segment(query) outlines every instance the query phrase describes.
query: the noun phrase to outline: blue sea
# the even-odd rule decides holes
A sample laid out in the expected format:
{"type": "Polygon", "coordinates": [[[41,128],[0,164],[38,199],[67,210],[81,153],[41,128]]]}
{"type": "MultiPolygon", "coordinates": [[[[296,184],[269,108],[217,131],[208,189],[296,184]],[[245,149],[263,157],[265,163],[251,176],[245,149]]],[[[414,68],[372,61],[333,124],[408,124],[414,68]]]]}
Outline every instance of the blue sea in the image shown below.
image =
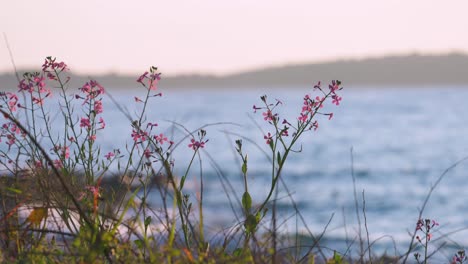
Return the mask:
{"type": "MultiPolygon", "coordinates": [[[[326,228],[323,243],[344,253],[349,245],[356,256],[358,234],[361,229],[363,239],[367,237],[365,223],[374,253],[402,254],[408,248],[410,239],[408,232],[414,232],[420,209],[431,188],[445,171],[468,155],[468,87],[346,87],[341,93],[343,99],[338,107],[327,103],[322,112],[334,112],[331,121],[325,116],[318,116],[319,129],[304,134],[296,146],[297,152],[291,154],[282,175],[286,188],[281,183],[277,197],[280,228],[285,234],[306,233],[307,227],[316,236],[326,228]],[[302,223],[293,209],[292,198],[306,221],[302,223]],[[353,186],[353,174],[355,178],[355,190],[353,186]],[[361,223],[359,228],[357,212],[361,223]],[[358,206],[356,210],[355,192],[358,206]]],[[[294,123],[300,112],[305,94],[316,94],[310,87],[285,87],[281,89],[254,88],[248,89],[162,89],[163,96],[151,99],[145,120],[158,123],[157,133],[164,133],[178,143],[188,132],[204,127],[209,140],[188,175],[186,187],[194,203],[200,184],[200,174],[204,181],[205,223],[213,232],[234,226],[241,211],[239,203],[243,190],[243,184],[240,161],[235,150],[235,139],[243,139],[243,151],[248,154],[248,184],[254,203],[260,203],[267,195],[271,181],[270,150],[263,137],[265,133],[272,132],[272,128],[263,118],[261,111],[253,113],[252,105],[261,106],[260,96],[266,94],[272,103],[277,99],[283,102],[276,109],[280,116],[294,123]]],[[[431,249],[447,243],[440,253],[448,258],[460,247],[468,244],[468,218],[464,215],[468,207],[468,161],[463,161],[447,171],[428,201],[422,217],[433,219],[441,224],[435,228],[431,249]]],[[[106,129],[98,134],[98,140],[104,150],[119,148],[125,154],[125,143],[131,143],[131,123],[108,98],[104,97],[106,129]]],[[[110,93],[134,118],[142,105],[135,103],[134,96],[143,97],[143,91],[132,89],[110,93]]],[[[188,147],[189,140],[185,139],[173,152],[176,174],[182,175],[193,153],[188,147]]],[[[151,195],[153,207],[160,205],[157,193],[151,195]]]]}

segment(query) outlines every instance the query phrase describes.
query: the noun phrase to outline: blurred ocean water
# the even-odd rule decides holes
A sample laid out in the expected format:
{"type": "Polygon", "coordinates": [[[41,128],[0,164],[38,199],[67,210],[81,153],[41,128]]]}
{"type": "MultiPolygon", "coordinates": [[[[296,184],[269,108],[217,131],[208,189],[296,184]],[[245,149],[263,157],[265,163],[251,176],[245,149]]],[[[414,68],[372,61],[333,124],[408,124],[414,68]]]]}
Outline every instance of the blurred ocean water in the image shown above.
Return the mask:
{"type": "MultiPolygon", "coordinates": [[[[282,176],[287,188],[280,186],[277,203],[283,220],[290,219],[281,227],[285,232],[296,233],[296,218],[290,198],[294,200],[305,219],[309,229],[316,234],[320,233],[331,219],[326,234],[326,241],[345,250],[347,245],[357,238],[358,229],[351,171],[351,147],[353,151],[353,164],[360,217],[363,224],[362,208],[364,191],[367,222],[371,241],[378,240],[374,250],[394,254],[393,240],[400,254],[408,246],[409,238],[408,231],[413,231],[418,219],[418,212],[431,186],[446,169],[468,155],[468,90],[460,87],[431,87],[365,88],[351,87],[342,91],[343,99],[340,106],[327,104],[322,111],[335,113],[331,121],[325,116],[318,116],[319,129],[305,134],[295,149],[303,151],[291,154],[282,176]]],[[[301,87],[270,90],[258,87],[254,89],[206,90],[162,90],[164,96],[151,99],[145,120],[158,123],[156,134],[164,133],[178,143],[186,134],[185,129],[192,132],[204,125],[209,140],[201,156],[201,163],[197,162],[189,174],[186,186],[193,200],[198,190],[201,170],[204,181],[204,201],[207,225],[215,231],[236,224],[235,214],[240,212],[239,200],[243,192],[240,165],[234,149],[236,139],[243,138],[244,152],[249,154],[249,189],[255,202],[260,202],[267,194],[271,179],[271,166],[269,160],[269,149],[263,138],[264,133],[271,132],[273,128],[263,120],[261,112],[253,113],[252,105],[261,105],[260,96],[266,94],[272,103],[276,98],[284,102],[277,109],[281,119],[285,118],[294,124],[300,112],[304,94],[315,94],[310,87],[301,87]],[[233,211],[226,193],[227,180],[234,191],[228,188],[232,201],[233,211]]],[[[456,230],[468,227],[468,219],[464,213],[468,206],[465,191],[468,187],[468,160],[450,170],[435,190],[422,216],[437,220],[441,225],[433,237],[437,238],[456,230]]],[[[103,115],[108,127],[97,135],[104,152],[118,148],[125,154],[125,142],[131,143],[131,123],[110,100],[105,97],[103,115]]],[[[134,117],[142,105],[135,102],[134,96],[144,96],[142,91],[131,89],[112,93],[112,97],[134,117]]],[[[183,173],[193,152],[187,146],[190,140],[186,139],[173,151],[176,173],[183,173]]],[[[468,230],[456,232],[443,239],[434,241],[434,246],[445,241],[457,248],[456,242],[468,246],[468,230]]],[[[151,202],[156,206],[160,203],[158,194],[154,193],[151,202]]],[[[300,224],[298,231],[305,232],[304,225],[300,224]]]]}
{"type": "MultiPolygon", "coordinates": [[[[371,241],[380,238],[377,248],[390,253],[394,250],[392,240],[396,241],[398,251],[408,246],[409,232],[414,230],[420,208],[431,186],[445,170],[468,154],[468,90],[460,87],[397,87],[357,89],[353,88],[342,90],[343,100],[340,106],[327,105],[323,112],[334,112],[334,117],[330,121],[324,116],[318,117],[320,126],[317,131],[305,134],[297,149],[303,148],[301,152],[292,154],[282,176],[290,193],[281,187],[278,197],[278,204],[284,219],[295,216],[288,194],[294,199],[305,218],[308,226],[315,233],[321,232],[334,213],[327,234],[328,239],[350,242],[357,237],[357,224],[351,172],[351,148],[353,148],[354,170],[361,222],[363,221],[362,208],[362,195],[364,191],[367,222],[371,241]]],[[[261,105],[260,96],[266,93],[271,101],[279,98],[284,104],[277,108],[281,118],[294,122],[300,112],[303,96],[308,93],[314,94],[311,88],[297,88],[271,91],[259,88],[248,90],[181,90],[164,92],[164,96],[152,101],[148,114],[148,121],[160,123],[159,130],[173,135],[176,140],[182,138],[183,133],[178,133],[178,126],[173,127],[173,121],[183,125],[191,131],[204,125],[225,122],[234,124],[220,124],[206,127],[208,142],[202,157],[203,176],[205,181],[204,196],[208,214],[216,215],[210,224],[214,226],[229,226],[235,218],[220,179],[226,177],[237,192],[237,200],[241,196],[242,185],[239,162],[234,152],[234,140],[243,138],[245,152],[249,154],[249,187],[255,201],[259,202],[266,196],[271,179],[271,168],[268,158],[262,151],[270,152],[262,136],[273,129],[263,120],[261,112],[254,115],[252,105],[261,105]],[[247,140],[252,139],[258,146],[247,140]]],[[[425,209],[423,217],[437,220],[441,225],[436,237],[468,226],[468,220],[464,213],[468,206],[465,194],[468,187],[468,162],[463,162],[450,170],[435,190],[425,209]]],[[[105,144],[128,141],[130,133],[129,122],[119,122],[123,116],[110,103],[105,113],[109,126],[106,133],[113,134],[105,144]]],[[[184,169],[190,157],[188,140],[173,152],[177,168],[184,169]]],[[[468,244],[467,231],[459,231],[442,240],[437,240],[434,244],[443,242],[468,244]]],[[[134,105],[131,91],[114,95],[122,105],[134,105]]],[[[193,192],[199,187],[199,168],[194,168],[189,176],[193,181],[193,192]]],[[[295,219],[284,226],[288,231],[295,232],[295,219]]],[[[130,114],[137,108],[129,108],[130,114]]]]}

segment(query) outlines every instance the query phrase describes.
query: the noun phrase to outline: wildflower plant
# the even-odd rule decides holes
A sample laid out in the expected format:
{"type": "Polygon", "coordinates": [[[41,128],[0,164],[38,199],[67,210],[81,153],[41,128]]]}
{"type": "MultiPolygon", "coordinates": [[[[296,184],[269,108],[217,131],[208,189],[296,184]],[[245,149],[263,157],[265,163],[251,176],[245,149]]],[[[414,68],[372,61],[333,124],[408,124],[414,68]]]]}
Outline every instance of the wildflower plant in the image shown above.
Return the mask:
{"type": "Polygon", "coordinates": [[[420,219],[417,221],[416,228],[416,232],[418,232],[422,233],[422,235],[418,235],[415,237],[417,241],[424,249],[424,259],[421,259],[421,254],[417,252],[413,254],[415,258],[418,263],[427,263],[428,257],[428,249],[429,243],[433,237],[433,231],[434,227],[439,226],[439,223],[434,220],[428,219],[420,219]]]}
{"type": "Polygon", "coordinates": [[[317,119],[317,115],[327,116],[330,120],[333,116],[333,112],[322,112],[325,103],[330,97],[334,105],[338,105],[342,98],[337,94],[343,89],[340,81],[334,80],[328,85],[328,89],[323,89],[320,82],[315,85],[313,90],[318,94],[314,98],[311,94],[306,94],[303,99],[303,104],[298,115],[294,120],[283,119],[277,109],[284,103],[276,98],[274,102],[269,101],[266,95],[261,96],[261,106],[253,105],[254,113],[261,111],[263,120],[271,129],[263,135],[265,143],[270,150],[271,160],[271,182],[267,196],[260,202],[258,207],[252,209],[252,199],[248,190],[247,177],[247,154],[242,154],[242,140],[236,141],[236,149],[242,160],[242,172],[244,179],[244,191],[242,199],[243,210],[245,214],[245,221],[244,225],[246,234],[246,242],[254,234],[258,227],[261,220],[265,215],[268,209],[268,205],[277,186],[287,159],[292,152],[301,152],[301,147],[296,148],[300,139],[304,133],[316,131],[320,125],[317,119]]]}
{"type": "MultiPolygon", "coordinates": [[[[70,86],[69,68],[66,63],[47,56],[39,72],[25,73],[19,83],[17,92],[0,92],[0,111],[5,119],[0,128],[0,165],[4,175],[11,180],[4,192],[0,192],[2,200],[7,196],[12,202],[9,206],[3,205],[3,215],[0,224],[3,228],[0,234],[8,258],[25,260],[31,251],[40,252],[29,259],[35,262],[48,262],[50,256],[57,256],[54,261],[97,262],[133,261],[142,262],[203,262],[211,254],[218,254],[211,250],[204,233],[203,208],[202,198],[198,198],[198,220],[194,215],[193,197],[184,189],[195,159],[209,143],[206,130],[189,131],[184,128],[185,136],[176,140],[160,129],[156,120],[148,120],[147,113],[150,101],[163,96],[158,87],[162,74],[153,66],[135,80],[145,91],[145,96],[133,98],[140,111],[132,115],[117,105],[129,122],[128,136],[129,142],[124,149],[102,150],[99,143],[107,124],[103,114],[106,110],[103,103],[108,92],[97,80],[89,80],[76,89],[70,86]],[[178,146],[191,153],[191,158],[180,176],[174,174],[175,163],[172,154],[178,146]],[[162,208],[150,207],[149,196],[159,178],[160,183],[156,187],[162,201],[162,208]],[[118,176],[117,184],[111,188],[105,186],[105,182],[115,166],[118,176]],[[28,180],[34,188],[22,186],[20,182],[28,180]],[[21,218],[21,211],[26,212],[26,217],[21,218]],[[36,191],[29,193],[28,188],[36,191]]],[[[244,249],[248,247],[266,213],[288,157],[293,152],[300,152],[299,139],[305,132],[313,132],[319,128],[318,115],[333,118],[333,113],[322,112],[325,102],[330,99],[332,104],[339,105],[342,99],[338,94],[341,89],[339,81],[333,81],[326,90],[318,83],[314,88],[316,95],[305,95],[298,116],[288,120],[281,117],[278,110],[282,103],[279,99],[270,103],[266,95],[261,97],[262,106],[253,106],[254,112],[261,111],[263,120],[269,127],[269,131],[263,135],[265,143],[272,153],[271,182],[267,196],[254,206],[248,187],[248,156],[243,152],[241,139],[236,141],[236,149],[242,160],[241,172],[244,178],[244,189],[242,193],[242,210],[245,217],[242,221],[245,236],[244,249]]],[[[248,250],[231,254],[222,246],[221,256],[252,260],[248,250]]]]}

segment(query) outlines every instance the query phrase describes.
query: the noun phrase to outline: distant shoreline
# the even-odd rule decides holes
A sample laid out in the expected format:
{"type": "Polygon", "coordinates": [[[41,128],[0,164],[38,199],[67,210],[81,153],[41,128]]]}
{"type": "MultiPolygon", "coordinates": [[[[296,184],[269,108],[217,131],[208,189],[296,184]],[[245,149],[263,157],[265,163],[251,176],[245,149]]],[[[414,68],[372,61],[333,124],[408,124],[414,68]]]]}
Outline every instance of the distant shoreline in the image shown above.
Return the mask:
{"type": "MultiPolygon", "coordinates": [[[[340,79],[346,86],[357,87],[372,87],[389,86],[396,87],[407,86],[418,87],[447,85],[451,86],[468,87],[468,54],[452,53],[444,55],[419,55],[391,56],[379,58],[372,58],[357,60],[340,60],[328,62],[294,65],[276,66],[221,76],[211,75],[187,75],[165,76],[163,72],[159,87],[178,89],[204,89],[218,89],[258,87],[278,88],[293,87],[309,87],[319,81],[325,84],[334,79],[340,79]]],[[[96,79],[105,87],[111,90],[116,90],[131,87],[138,87],[136,80],[138,76],[120,75],[100,75],[94,76],[76,75],[71,73],[72,80],[71,87],[79,87],[91,77],[96,79]]],[[[13,72],[0,74],[0,90],[6,90],[17,90],[17,80],[13,72]]]]}

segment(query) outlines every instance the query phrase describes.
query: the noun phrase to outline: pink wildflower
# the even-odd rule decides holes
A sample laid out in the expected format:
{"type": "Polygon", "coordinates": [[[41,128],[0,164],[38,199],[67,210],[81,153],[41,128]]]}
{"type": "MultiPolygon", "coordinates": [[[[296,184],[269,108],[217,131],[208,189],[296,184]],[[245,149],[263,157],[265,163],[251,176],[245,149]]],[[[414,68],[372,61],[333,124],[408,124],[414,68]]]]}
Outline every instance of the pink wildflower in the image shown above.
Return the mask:
{"type": "Polygon", "coordinates": [[[193,149],[194,150],[198,150],[200,148],[204,148],[206,142],[201,141],[197,141],[193,138],[192,137],[191,142],[188,146],[188,147],[193,149]]]}
{"type": "Polygon", "coordinates": [[[268,111],[261,114],[264,116],[264,120],[267,121],[272,121],[274,117],[274,116],[271,111],[272,110],[266,110],[268,111]]]}
{"type": "Polygon", "coordinates": [[[299,121],[303,123],[305,123],[307,121],[308,117],[308,115],[303,113],[302,112],[298,118],[299,121]]]}
{"type": "Polygon", "coordinates": [[[99,119],[98,125],[99,123],[100,125],[99,129],[104,129],[106,125],[105,121],[104,120],[101,116],[99,119]]]}
{"type": "Polygon", "coordinates": [[[63,164],[61,160],[59,159],[57,159],[52,162],[55,164],[53,164],[56,169],[61,169],[63,168],[63,164]]]}
{"type": "Polygon", "coordinates": [[[149,88],[151,90],[156,90],[157,88],[158,81],[162,78],[160,78],[161,73],[153,73],[150,75],[149,88]]]}
{"type": "Polygon", "coordinates": [[[148,148],[147,147],[144,151],[144,155],[147,159],[148,158],[152,157],[152,151],[148,148]]]}
{"type": "Polygon", "coordinates": [[[110,152],[104,156],[107,160],[109,160],[116,155],[112,152],[110,152]]]}
{"type": "Polygon", "coordinates": [[[94,105],[94,109],[97,115],[98,114],[99,114],[103,112],[103,110],[102,101],[100,100],[96,100],[98,101],[95,101],[94,105]]]}
{"type": "Polygon", "coordinates": [[[139,141],[143,142],[147,140],[148,134],[147,132],[143,131],[136,131],[134,128],[131,135],[135,143],[139,141]]]}
{"type": "Polygon", "coordinates": [[[335,94],[336,91],[339,90],[340,90],[339,85],[341,84],[340,81],[337,81],[333,80],[331,85],[329,85],[329,88],[332,93],[335,94]]]}
{"type": "Polygon", "coordinates": [[[335,94],[336,95],[332,95],[332,103],[338,106],[339,105],[341,100],[342,100],[342,97],[339,97],[339,96],[335,94]]]}
{"type": "Polygon", "coordinates": [[[33,78],[33,80],[35,84],[39,89],[39,93],[49,92],[48,91],[46,88],[45,90],[45,78],[43,77],[39,77],[37,76],[33,78]]]}
{"type": "Polygon", "coordinates": [[[311,126],[311,128],[315,129],[313,130],[316,131],[318,129],[319,125],[320,124],[316,121],[314,121],[314,122],[311,126]]]}
{"type": "Polygon", "coordinates": [[[272,137],[271,133],[267,132],[269,133],[266,135],[264,135],[264,139],[266,140],[266,144],[270,145],[269,144],[272,142],[272,137]]]}
{"type": "Polygon", "coordinates": [[[21,91],[28,91],[26,92],[32,93],[33,89],[33,85],[30,83],[26,84],[25,82],[27,81],[24,79],[22,79],[19,84],[18,87],[20,92],[21,91]]]}
{"type": "Polygon", "coordinates": [[[314,105],[314,107],[318,107],[323,108],[323,103],[325,99],[324,97],[315,96],[317,97],[315,99],[316,101],[314,105]]]}
{"type": "Polygon", "coordinates": [[[18,98],[16,94],[9,92],[5,94],[7,95],[9,100],[8,99],[8,104],[10,111],[14,112],[15,111],[18,109],[16,107],[18,103],[18,98]]]}
{"type": "Polygon", "coordinates": [[[154,136],[154,139],[162,145],[165,141],[169,141],[168,140],[167,136],[166,138],[162,133],[159,135],[154,136]]]}
{"type": "Polygon", "coordinates": [[[137,82],[144,84],[143,83],[143,79],[147,77],[148,73],[147,71],[143,73],[137,80],[137,82]]]}
{"type": "Polygon", "coordinates": [[[149,122],[147,125],[147,127],[151,127],[151,129],[156,126],[158,126],[158,124],[157,123],[153,123],[149,122]]]}
{"type": "Polygon", "coordinates": [[[34,96],[32,98],[33,103],[37,105],[42,106],[44,101],[44,98],[38,98],[34,96]]]}
{"type": "Polygon", "coordinates": [[[83,128],[91,129],[91,124],[89,118],[81,118],[80,127],[85,127],[83,128]]]}
{"type": "Polygon", "coordinates": [[[35,167],[35,168],[39,169],[43,167],[41,161],[35,161],[35,165],[34,163],[35,167]]]}

